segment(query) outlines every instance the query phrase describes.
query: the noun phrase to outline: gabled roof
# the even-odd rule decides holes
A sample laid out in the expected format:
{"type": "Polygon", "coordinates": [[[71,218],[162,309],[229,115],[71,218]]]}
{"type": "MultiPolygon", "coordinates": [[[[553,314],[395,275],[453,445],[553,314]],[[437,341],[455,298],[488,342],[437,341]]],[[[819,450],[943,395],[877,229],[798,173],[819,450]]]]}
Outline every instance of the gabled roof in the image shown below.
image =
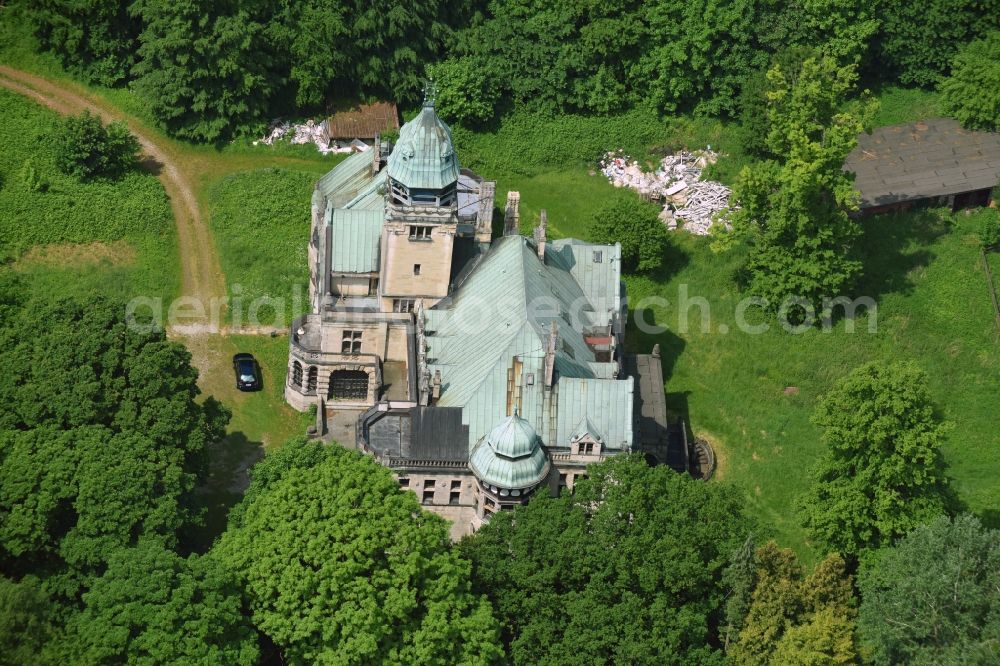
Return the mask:
{"type": "Polygon", "coordinates": [[[383,211],[385,202],[384,193],[384,188],[386,180],[386,173],[384,169],[377,174],[353,196],[355,197],[340,207],[347,209],[361,209],[378,210],[383,211]]]}
{"type": "Polygon", "coordinates": [[[328,122],[329,138],[347,140],[361,138],[373,138],[379,134],[399,128],[398,113],[395,104],[388,102],[378,102],[367,105],[363,104],[348,110],[340,111],[330,116],[328,122]]]}
{"type": "Polygon", "coordinates": [[[620,310],[622,306],[621,265],[621,244],[603,246],[590,244],[576,239],[560,239],[548,243],[546,249],[546,260],[554,265],[561,266],[570,273],[594,307],[595,317],[601,325],[607,325],[609,321],[609,314],[620,310]]]}
{"type": "Polygon", "coordinates": [[[633,414],[634,382],[632,377],[615,380],[569,378],[563,377],[559,383],[559,409],[556,421],[556,439],[561,443],[566,443],[576,434],[577,426],[583,418],[588,418],[603,436],[605,448],[620,449],[630,446],[634,440],[633,425],[633,414]]]}
{"type": "Polygon", "coordinates": [[[411,189],[442,190],[458,181],[460,171],[457,156],[455,152],[450,128],[438,117],[431,102],[425,102],[419,114],[400,129],[400,136],[388,159],[387,168],[389,177],[411,189]]]}
{"type": "Polygon", "coordinates": [[[543,265],[522,236],[510,236],[499,239],[454,296],[427,311],[429,328],[433,328],[433,335],[428,338],[429,353],[434,365],[441,367],[445,387],[439,405],[462,405],[488,376],[495,363],[509,364],[511,355],[524,354],[542,357],[551,322],[555,319],[562,344],[556,356],[584,364],[596,360],[583,338],[560,314],[560,309],[568,313],[585,296],[569,275],[561,270],[543,265]]]}
{"type": "MultiPolygon", "coordinates": [[[[627,448],[632,444],[632,379],[613,379],[614,364],[598,362],[583,337],[582,329],[596,325],[595,309],[571,273],[560,262],[541,263],[534,248],[522,236],[508,236],[498,240],[453,295],[425,312],[429,371],[441,370],[442,391],[438,406],[463,407],[463,423],[469,426],[470,447],[507,414],[507,380],[515,356],[521,364],[519,383],[521,413],[547,445],[567,446],[575,426],[588,416],[610,448],[627,448]],[[550,400],[551,394],[543,389],[545,351],[552,321],[556,321],[558,340],[555,358],[558,404],[550,400]],[[570,404],[583,399],[583,406],[570,404]]],[[[614,247],[590,245],[585,248],[609,251],[614,247]]]]}
{"type": "Polygon", "coordinates": [[[330,204],[334,207],[340,207],[352,200],[365,187],[374,179],[373,166],[373,153],[369,150],[353,154],[338,164],[320,179],[317,183],[316,190],[319,195],[328,198],[330,204]]]}
{"type": "Polygon", "coordinates": [[[589,435],[592,438],[597,441],[603,441],[603,437],[600,432],[600,431],[591,421],[589,417],[585,416],[581,422],[577,425],[571,438],[574,441],[583,439],[589,435]]]}
{"type": "Polygon", "coordinates": [[[383,211],[379,209],[369,210],[333,209],[330,224],[330,271],[335,272],[362,273],[379,271],[379,245],[383,221],[383,211]]]}
{"type": "Polygon", "coordinates": [[[858,145],[847,158],[844,169],[856,173],[855,186],[861,194],[863,208],[995,187],[1000,179],[1000,133],[980,132],[965,130],[954,119],[938,118],[913,123],[877,128],[870,134],[862,134],[858,139],[858,145]]]}

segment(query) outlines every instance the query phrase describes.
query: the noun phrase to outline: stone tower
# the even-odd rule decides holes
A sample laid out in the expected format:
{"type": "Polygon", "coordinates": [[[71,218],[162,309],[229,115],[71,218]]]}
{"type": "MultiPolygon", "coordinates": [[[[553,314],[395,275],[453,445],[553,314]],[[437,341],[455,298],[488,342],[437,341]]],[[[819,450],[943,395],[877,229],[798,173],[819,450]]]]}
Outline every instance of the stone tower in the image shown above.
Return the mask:
{"type": "Polygon", "coordinates": [[[457,222],[457,190],[460,171],[449,128],[436,114],[432,98],[424,102],[420,114],[401,128],[399,139],[387,162],[386,217],[382,233],[381,281],[380,292],[383,311],[412,311],[421,300],[425,307],[429,307],[448,294],[457,222]]]}

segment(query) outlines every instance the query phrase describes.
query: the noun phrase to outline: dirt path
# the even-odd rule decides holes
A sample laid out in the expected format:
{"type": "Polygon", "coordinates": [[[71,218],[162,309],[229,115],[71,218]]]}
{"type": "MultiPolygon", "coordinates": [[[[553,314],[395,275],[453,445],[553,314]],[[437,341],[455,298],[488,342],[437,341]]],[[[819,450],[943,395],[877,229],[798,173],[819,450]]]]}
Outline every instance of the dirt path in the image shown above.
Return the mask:
{"type": "Polygon", "coordinates": [[[142,131],[134,120],[101,100],[79,94],[45,78],[5,66],[0,64],[0,85],[25,96],[59,113],[72,114],[88,110],[101,116],[105,121],[120,120],[125,122],[138,140],[162,183],[170,200],[176,225],[181,263],[182,295],[200,301],[207,312],[211,312],[212,299],[224,299],[226,294],[225,280],[213,238],[202,216],[191,184],[165,149],[159,146],[142,131]]]}

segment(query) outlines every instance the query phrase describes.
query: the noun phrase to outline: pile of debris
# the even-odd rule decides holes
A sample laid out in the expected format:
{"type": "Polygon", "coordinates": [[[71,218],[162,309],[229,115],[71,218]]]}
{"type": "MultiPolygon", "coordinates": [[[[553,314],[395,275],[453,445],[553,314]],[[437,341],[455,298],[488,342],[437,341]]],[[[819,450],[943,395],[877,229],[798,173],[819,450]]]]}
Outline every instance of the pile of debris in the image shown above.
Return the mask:
{"type": "Polygon", "coordinates": [[[676,229],[680,219],[685,230],[700,235],[707,235],[715,221],[724,221],[729,207],[730,189],[718,182],[701,180],[703,170],[718,160],[718,154],[709,149],[691,152],[683,151],[663,157],[656,172],[645,172],[638,163],[619,151],[606,154],[600,162],[600,169],[613,185],[632,189],[651,201],[664,202],[664,209],[660,216],[669,229],[676,229]]]}
{"type": "Polygon", "coordinates": [[[311,119],[303,124],[295,124],[285,121],[276,121],[270,126],[266,135],[252,144],[255,145],[263,144],[269,146],[274,144],[274,142],[287,139],[291,144],[301,144],[314,143],[321,154],[358,152],[369,148],[364,142],[356,141],[346,146],[332,145],[329,139],[329,134],[323,123],[317,123],[311,119]]]}

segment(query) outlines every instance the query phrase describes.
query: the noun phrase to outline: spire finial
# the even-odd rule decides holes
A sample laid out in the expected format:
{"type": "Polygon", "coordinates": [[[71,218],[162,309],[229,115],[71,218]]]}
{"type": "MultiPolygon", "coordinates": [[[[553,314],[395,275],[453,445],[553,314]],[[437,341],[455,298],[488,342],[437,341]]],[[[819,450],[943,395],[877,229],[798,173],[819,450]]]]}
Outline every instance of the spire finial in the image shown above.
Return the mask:
{"type": "Polygon", "coordinates": [[[424,89],[423,91],[424,95],[423,106],[428,107],[432,107],[434,106],[437,90],[436,82],[432,79],[427,79],[424,84],[424,89]]]}

